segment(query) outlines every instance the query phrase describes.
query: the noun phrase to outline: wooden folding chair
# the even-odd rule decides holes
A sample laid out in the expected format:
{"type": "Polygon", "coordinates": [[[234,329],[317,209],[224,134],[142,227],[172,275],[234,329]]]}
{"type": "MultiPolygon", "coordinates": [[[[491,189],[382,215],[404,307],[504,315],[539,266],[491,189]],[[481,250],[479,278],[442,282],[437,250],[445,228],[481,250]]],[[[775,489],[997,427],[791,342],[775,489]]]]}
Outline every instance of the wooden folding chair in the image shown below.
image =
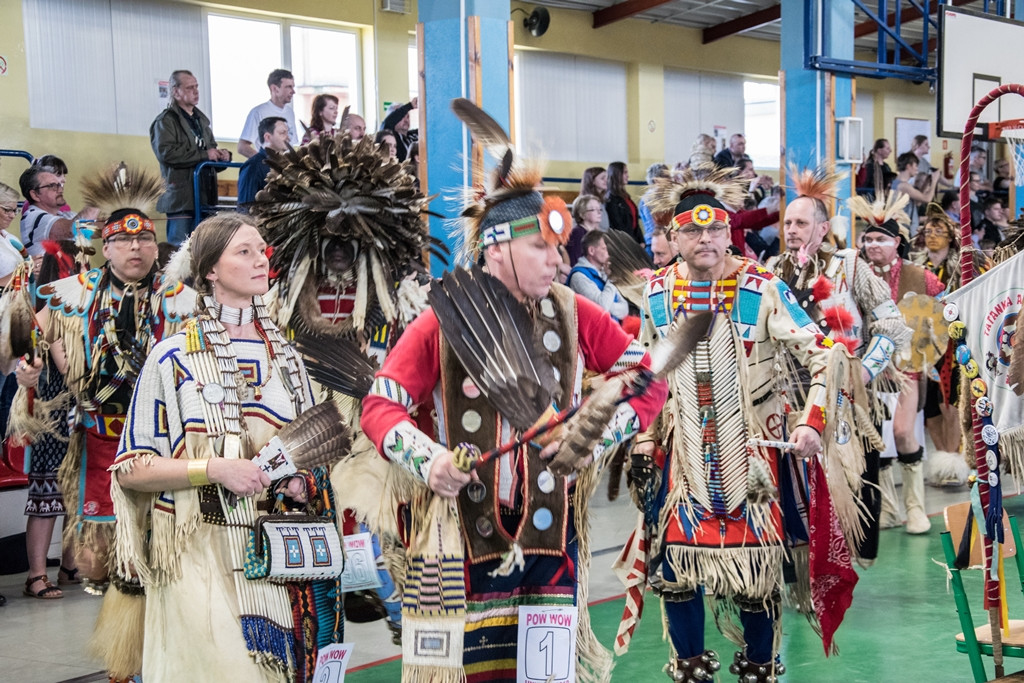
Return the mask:
{"type": "MultiPolygon", "coordinates": [[[[951,583],[962,632],[956,635],[956,651],[968,654],[975,682],[980,683],[988,680],[981,655],[993,656],[991,624],[975,627],[969,606],[960,570],[955,566],[958,549],[964,534],[971,532],[966,527],[971,502],[965,502],[946,507],[943,514],[947,530],[940,535],[947,567],[951,575],[951,583]]],[[[1021,541],[1015,517],[1009,517],[1004,509],[1003,516],[1004,539],[1003,550],[1004,560],[1014,559],[1020,587],[1024,592],[1024,559],[1018,551],[1021,541]]],[[[1009,631],[1002,634],[1002,656],[1024,658],[1024,620],[1009,620],[1009,631]]],[[[983,552],[980,534],[976,534],[970,549],[969,568],[976,568],[982,566],[983,552]]]]}

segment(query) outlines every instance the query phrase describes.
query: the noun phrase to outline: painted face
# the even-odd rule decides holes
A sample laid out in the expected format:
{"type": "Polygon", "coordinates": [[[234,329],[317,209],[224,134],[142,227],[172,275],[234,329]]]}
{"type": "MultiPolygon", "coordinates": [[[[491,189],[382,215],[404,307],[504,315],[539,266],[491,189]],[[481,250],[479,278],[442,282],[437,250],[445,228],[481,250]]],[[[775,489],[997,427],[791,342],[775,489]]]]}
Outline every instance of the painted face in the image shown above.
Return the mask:
{"type": "Polygon", "coordinates": [[[146,231],[133,235],[122,233],[113,235],[103,242],[102,253],[108,260],[110,268],[119,279],[126,282],[132,282],[140,280],[152,270],[158,255],[156,234],[146,231]]]}
{"type": "Polygon", "coordinates": [[[877,266],[883,266],[891,264],[896,257],[899,241],[895,238],[885,234],[877,232],[871,232],[864,235],[862,239],[862,245],[868,260],[877,266]]]}
{"type": "Polygon", "coordinates": [[[684,260],[691,270],[710,270],[719,266],[724,260],[730,241],[730,234],[729,227],[721,221],[716,221],[703,228],[692,223],[688,223],[675,231],[676,237],[676,243],[680,257],[684,260]]]}
{"type": "Polygon", "coordinates": [[[517,298],[539,300],[547,295],[558,271],[561,258],[556,246],[550,245],[539,232],[497,245],[503,255],[503,260],[494,273],[517,298]]]}
{"type": "Polygon", "coordinates": [[[268,280],[269,262],[265,252],[267,246],[256,227],[249,225],[242,225],[235,233],[207,277],[210,281],[215,283],[215,296],[219,302],[234,306],[245,305],[253,296],[265,294],[269,287],[268,280]]]}
{"type": "Polygon", "coordinates": [[[942,225],[933,223],[925,226],[921,231],[924,237],[926,248],[930,251],[937,252],[948,247],[950,240],[948,232],[942,225]]]}
{"type": "Polygon", "coordinates": [[[787,251],[795,253],[803,249],[804,253],[813,254],[821,244],[829,228],[829,222],[818,222],[815,212],[815,203],[804,196],[793,201],[786,209],[783,228],[787,251]]]}

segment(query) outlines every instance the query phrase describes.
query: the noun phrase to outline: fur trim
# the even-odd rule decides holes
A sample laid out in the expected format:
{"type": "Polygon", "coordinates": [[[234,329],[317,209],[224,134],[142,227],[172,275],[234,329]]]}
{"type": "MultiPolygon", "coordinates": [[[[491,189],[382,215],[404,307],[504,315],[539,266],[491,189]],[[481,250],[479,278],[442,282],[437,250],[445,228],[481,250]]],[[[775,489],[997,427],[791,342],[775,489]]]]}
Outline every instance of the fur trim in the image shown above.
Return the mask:
{"type": "Polygon", "coordinates": [[[104,596],[99,614],[88,647],[90,655],[103,662],[105,671],[111,676],[111,680],[120,680],[129,679],[141,673],[145,626],[145,616],[146,598],[142,596],[126,595],[112,585],[104,596]]]}
{"type": "Polygon", "coordinates": [[[814,301],[822,302],[830,298],[834,290],[834,286],[830,279],[824,275],[820,275],[812,286],[812,294],[816,300],[814,301]]]}
{"type": "Polygon", "coordinates": [[[966,485],[970,469],[966,461],[960,454],[946,451],[935,451],[930,453],[925,461],[925,477],[930,485],[938,487],[961,487],[966,485]]]}

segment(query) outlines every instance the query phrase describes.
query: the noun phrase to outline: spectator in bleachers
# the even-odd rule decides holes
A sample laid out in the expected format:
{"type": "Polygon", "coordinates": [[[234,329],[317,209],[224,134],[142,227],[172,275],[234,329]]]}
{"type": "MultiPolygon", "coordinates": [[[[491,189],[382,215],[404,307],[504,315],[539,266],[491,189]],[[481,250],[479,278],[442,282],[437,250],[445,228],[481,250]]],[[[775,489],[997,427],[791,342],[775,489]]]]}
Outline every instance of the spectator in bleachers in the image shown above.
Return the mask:
{"type": "MultiPolygon", "coordinates": [[[[56,175],[59,182],[66,184],[66,181],[69,170],[66,164],[61,158],[51,154],[47,154],[33,160],[32,164],[42,168],[56,175]]],[[[28,211],[32,203],[26,200],[23,204],[22,209],[22,215],[28,211]]],[[[62,211],[70,211],[70,207],[65,203],[61,208],[62,211]]]]}
{"type": "Polygon", "coordinates": [[[717,147],[715,138],[709,135],[703,133],[698,135],[691,148],[691,152],[687,164],[690,168],[704,164],[713,163],[717,147]]]}
{"type": "Polygon", "coordinates": [[[386,146],[392,159],[398,159],[398,152],[399,146],[397,140],[397,136],[394,131],[388,130],[382,130],[377,133],[375,137],[375,142],[379,145],[386,146]]]}
{"type": "Polygon", "coordinates": [[[663,228],[656,228],[652,235],[651,246],[652,256],[654,264],[657,269],[665,268],[678,260],[678,248],[674,240],[670,239],[667,231],[663,228]]]}
{"type": "Polygon", "coordinates": [[[918,159],[919,165],[919,172],[928,172],[932,170],[932,166],[930,162],[930,142],[928,136],[922,135],[918,135],[914,137],[913,142],[909,151],[915,154],[918,159]]]}
{"type": "Polygon", "coordinates": [[[569,260],[569,265],[574,266],[583,254],[582,244],[584,236],[588,233],[594,231],[602,232],[600,224],[600,218],[604,212],[603,206],[597,196],[590,194],[580,194],[572,204],[572,213],[574,221],[574,226],[565,247],[569,260]]]}
{"type": "MultiPolygon", "coordinates": [[[[992,183],[988,180],[987,171],[987,150],[983,145],[979,144],[972,145],[969,157],[969,172],[978,174],[978,183],[976,187],[973,191],[982,193],[983,196],[992,191],[992,183]]],[[[960,173],[959,166],[953,182],[953,188],[959,188],[960,184],[960,173]]],[[[972,197],[972,202],[975,201],[972,197]]]]}
{"type": "Polygon", "coordinates": [[[960,202],[958,190],[948,190],[942,194],[940,204],[944,212],[958,225],[960,224],[960,202]]]}
{"type": "Polygon", "coordinates": [[[932,169],[922,189],[915,187],[914,182],[918,172],[919,160],[915,152],[905,152],[897,157],[897,176],[892,180],[891,191],[909,195],[910,201],[907,208],[907,212],[910,218],[910,232],[911,238],[916,234],[919,222],[919,216],[918,205],[929,203],[934,196],[939,169],[932,169]]]}
{"type": "Polygon", "coordinates": [[[739,160],[737,164],[738,173],[737,176],[745,180],[749,181],[748,189],[748,193],[753,200],[755,208],[770,195],[774,186],[774,181],[769,175],[758,175],[755,170],[753,161],[748,157],[744,157],[739,160]]]}
{"type": "Polygon", "coordinates": [[[240,155],[249,158],[256,154],[259,141],[258,127],[261,120],[271,116],[283,117],[289,126],[289,141],[295,147],[301,143],[296,127],[293,108],[291,104],[295,91],[294,77],[290,71],[283,69],[276,69],[268,75],[267,85],[270,91],[270,99],[250,110],[241,133],[237,148],[240,155]]]}
{"type": "MultiPolygon", "coordinates": [[[[336,132],[335,128],[339,112],[338,106],[339,102],[336,96],[328,94],[318,94],[312,102],[310,124],[307,128],[301,142],[304,145],[320,135],[332,135],[336,132]]],[[[262,128],[259,133],[262,135],[262,128]]]]}
{"type": "Polygon", "coordinates": [[[610,228],[623,231],[630,235],[639,244],[644,245],[644,237],[639,228],[638,215],[638,209],[627,190],[629,177],[627,165],[623,162],[613,162],[607,167],[608,196],[605,206],[608,216],[610,228]]]}
{"type": "MultiPolygon", "coordinates": [[[[190,235],[195,224],[193,177],[196,165],[206,161],[227,162],[231,160],[230,151],[218,148],[209,119],[197,106],[199,99],[199,87],[196,79],[189,70],[176,70],[170,76],[171,98],[166,109],[158,115],[150,127],[150,143],[161,169],[161,174],[166,184],[166,190],[157,203],[157,210],[167,215],[167,240],[177,247],[190,235]]],[[[215,205],[218,196],[215,170],[204,169],[200,183],[200,200],[203,205],[215,205]]]]}
{"type": "Polygon", "coordinates": [[[984,219],[984,209],[982,205],[982,200],[986,197],[988,193],[982,194],[983,178],[979,172],[975,171],[970,171],[968,184],[972,221],[972,225],[976,225],[984,219]]]}
{"type": "Polygon", "coordinates": [[[365,119],[361,116],[350,112],[348,116],[341,124],[349,130],[352,141],[358,141],[364,137],[366,130],[366,126],[365,119]]]}
{"type": "Polygon", "coordinates": [[[996,161],[993,167],[994,177],[992,183],[993,192],[1000,193],[1006,196],[1013,181],[1010,174],[1010,159],[1003,158],[996,161]]]}
{"type": "Polygon", "coordinates": [[[380,128],[381,132],[389,130],[393,132],[397,145],[397,159],[404,162],[408,157],[409,151],[413,143],[418,141],[418,130],[410,130],[410,120],[409,115],[412,109],[416,109],[418,105],[418,98],[414,97],[409,103],[398,105],[393,105],[390,109],[380,128]]]}
{"type": "Polygon", "coordinates": [[[877,139],[874,144],[870,155],[857,173],[857,187],[862,193],[879,195],[891,186],[892,181],[896,175],[886,161],[893,151],[888,139],[877,139]]]}
{"type": "Polygon", "coordinates": [[[616,322],[620,322],[628,313],[628,302],[619,293],[616,287],[608,279],[607,269],[610,259],[603,231],[594,230],[583,236],[582,247],[583,253],[570,272],[567,284],[573,291],[594,302],[609,313],[616,322]]]}
{"type": "Polygon", "coordinates": [[[717,153],[714,157],[714,163],[720,168],[734,167],[738,165],[739,160],[746,157],[745,148],[746,144],[744,134],[737,133],[730,136],[729,147],[717,153]]]}
{"type": "Polygon", "coordinates": [[[266,178],[270,169],[266,162],[268,148],[283,153],[288,151],[289,146],[287,122],[281,117],[267,117],[260,122],[258,130],[261,144],[259,151],[245,162],[239,173],[237,192],[238,210],[244,213],[248,212],[247,205],[255,199],[257,194],[266,184],[266,178]]]}
{"type": "MultiPolygon", "coordinates": [[[[653,231],[658,227],[655,219],[642,196],[638,204],[639,218],[644,234],[644,245],[647,252],[651,255],[651,239],[653,231]]],[[[648,167],[646,174],[646,179],[648,186],[653,185],[654,179],[667,173],[668,169],[667,165],[663,163],[655,163],[648,167]]]]}
{"type": "Polygon", "coordinates": [[[584,172],[581,181],[580,195],[592,195],[597,197],[601,203],[602,209],[600,224],[602,230],[609,230],[609,221],[605,206],[608,196],[608,175],[606,169],[602,167],[589,167],[584,172]]]}
{"type": "Polygon", "coordinates": [[[990,195],[982,202],[983,212],[983,219],[972,227],[976,243],[980,246],[981,242],[989,242],[996,245],[1003,241],[1009,228],[1008,219],[1003,200],[996,196],[990,195]]]}
{"type": "Polygon", "coordinates": [[[76,216],[61,207],[66,206],[63,192],[64,185],[55,174],[38,165],[32,165],[20,175],[19,184],[23,196],[31,205],[21,218],[20,232],[25,249],[33,259],[37,269],[41,261],[44,251],[42,243],[47,240],[55,240],[71,239],[73,224],[80,220],[94,221],[99,213],[95,207],[84,207],[76,216]]]}

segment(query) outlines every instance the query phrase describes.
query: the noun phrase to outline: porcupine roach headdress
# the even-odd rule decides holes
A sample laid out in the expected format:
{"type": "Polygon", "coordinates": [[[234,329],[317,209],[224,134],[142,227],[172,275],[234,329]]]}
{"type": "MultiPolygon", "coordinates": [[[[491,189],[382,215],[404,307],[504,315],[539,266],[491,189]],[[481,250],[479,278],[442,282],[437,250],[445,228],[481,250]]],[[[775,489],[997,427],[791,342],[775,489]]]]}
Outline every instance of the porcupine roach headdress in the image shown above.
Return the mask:
{"type": "Polygon", "coordinates": [[[742,185],[736,181],[733,168],[718,169],[713,164],[703,164],[655,178],[653,185],[644,195],[644,200],[653,213],[671,212],[673,217],[668,226],[670,230],[676,230],[689,223],[704,225],[716,220],[729,224],[729,210],[742,205],[745,193],[742,185]]]}
{"type": "Polygon", "coordinates": [[[355,330],[363,330],[373,295],[387,321],[396,319],[395,283],[412,269],[422,269],[421,260],[424,248],[446,261],[440,242],[429,236],[422,223],[429,200],[415,188],[415,180],[404,164],[394,161],[374,143],[372,135],[354,142],[347,131],[335,136],[320,136],[307,145],[280,153],[268,149],[267,165],[272,169],[267,184],[250,206],[250,214],[258,219],[272,248],[271,267],[280,273],[282,320],[290,320],[307,277],[325,274],[324,247],[333,240],[355,244],[356,298],[352,318],[355,330]]]}
{"type": "Polygon", "coordinates": [[[471,188],[467,193],[465,207],[461,214],[462,257],[474,263],[478,261],[483,249],[489,245],[540,232],[548,243],[564,245],[568,240],[572,227],[572,220],[563,200],[556,197],[544,198],[537,189],[542,177],[542,167],[537,162],[515,157],[512,143],[503,128],[496,121],[468,99],[458,98],[451,102],[452,110],[468,128],[475,142],[486,149],[499,160],[483,188],[471,188]]]}

